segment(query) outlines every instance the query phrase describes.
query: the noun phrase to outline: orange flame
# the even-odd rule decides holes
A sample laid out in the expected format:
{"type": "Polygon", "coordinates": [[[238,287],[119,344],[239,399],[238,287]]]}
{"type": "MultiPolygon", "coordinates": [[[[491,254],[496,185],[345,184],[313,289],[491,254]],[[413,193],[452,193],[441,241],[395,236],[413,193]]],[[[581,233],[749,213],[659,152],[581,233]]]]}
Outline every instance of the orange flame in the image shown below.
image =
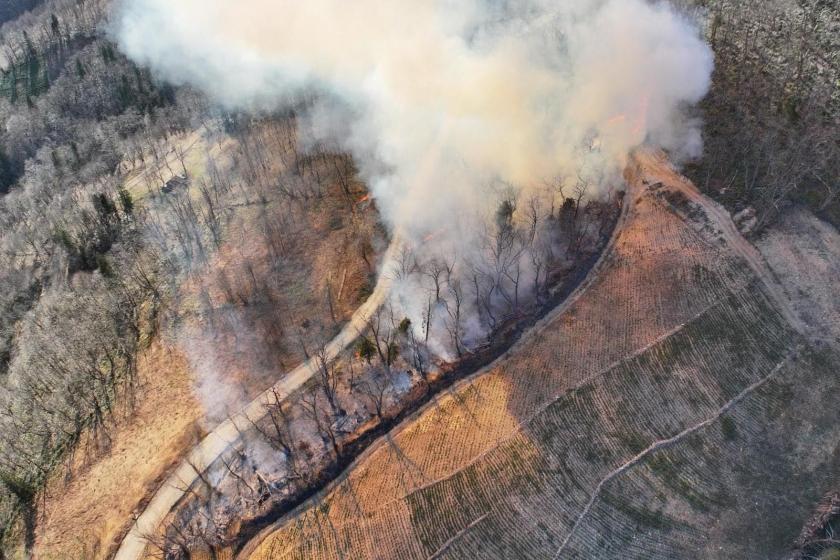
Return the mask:
{"type": "Polygon", "coordinates": [[[648,94],[645,94],[642,99],[640,106],[640,111],[635,125],[633,129],[633,134],[641,134],[644,130],[647,124],[647,116],[649,108],[650,98],[648,94]]]}
{"type": "Polygon", "coordinates": [[[432,232],[428,234],[423,238],[423,242],[425,243],[430,241],[436,237],[437,237],[443,233],[444,229],[443,228],[432,232]]]}
{"type": "Polygon", "coordinates": [[[610,126],[614,126],[624,122],[627,118],[625,114],[620,114],[611,118],[606,121],[606,125],[610,126]]]}

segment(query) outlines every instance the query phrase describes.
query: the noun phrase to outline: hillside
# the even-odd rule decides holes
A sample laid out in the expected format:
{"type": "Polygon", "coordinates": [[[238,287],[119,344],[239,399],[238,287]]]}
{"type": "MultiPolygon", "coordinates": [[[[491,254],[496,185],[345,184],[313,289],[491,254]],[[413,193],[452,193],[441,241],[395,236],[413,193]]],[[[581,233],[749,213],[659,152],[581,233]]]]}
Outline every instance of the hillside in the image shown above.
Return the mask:
{"type": "Polygon", "coordinates": [[[752,207],[756,212],[758,229],[774,221],[792,203],[805,205],[822,218],[840,228],[840,203],[836,179],[840,171],[840,143],[836,140],[840,119],[840,11],[834,0],[674,0],[678,4],[702,15],[707,39],[716,52],[716,67],[710,92],[700,105],[705,137],[704,158],[688,166],[687,173],[703,192],[722,202],[735,213],[752,207]]]}
{"type": "Polygon", "coordinates": [[[376,211],[349,158],[327,146],[303,147],[293,110],[247,115],[211,108],[200,93],[162,83],[118,53],[102,26],[110,6],[107,2],[54,0],[4,25],[7,64],[3,80],[10,87],[0,105],[5,127],[0,137],[0,343],[0,552],[15,559],[29,550],[44,558],[105,557],[128,528],[137,512],[182,454],[226,413],[269,386],[308,352],[300,338],[314,345],[337,329],[368,295],[379,252],[387,244],[376,211]],[[44,88],[34,88],[19,75],[16,64],[36,69],[44,88]]]}
{"type": "Polygon", "coordinates": [[[667,168],[667,162],[641,153],[628,171],[632,204],[600,274],[572,305],[551,318],[507,357],[435,401],[374,447],[326,492],[290,515],[248,549],[247,558],[563,558],[781,558],[787,555],[816,502],[837,483],[836,373],[840,358],[836,347],[804,337],[771,278],[754,251],[737,238],[711,202],[694,197],[693,187],[667,168]],[[805,439],[825,444],[803,446],[805,439]]]}
{"type": "Polygon", "coordinates": [[[0,0],[0,560],[174,560],[576,558],[838,560],[840,556],[840,415],[840,11],[837,0],[309,0],[0,0]]]}

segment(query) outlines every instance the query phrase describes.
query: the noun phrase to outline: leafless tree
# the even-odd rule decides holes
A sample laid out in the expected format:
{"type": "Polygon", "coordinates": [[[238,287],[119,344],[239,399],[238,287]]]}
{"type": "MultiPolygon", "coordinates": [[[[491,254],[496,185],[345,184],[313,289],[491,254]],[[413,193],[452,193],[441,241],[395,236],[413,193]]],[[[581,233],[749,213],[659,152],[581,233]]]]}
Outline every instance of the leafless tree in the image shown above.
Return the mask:
{"type": "Polygon", "coordinates": [[[449,316],[446,322],[446,328],[449,334],[454,348],[458,357],[462,357],[464,350],[462,341],[463,333],[462,318],[463,307],[462,309],[463,300],[460,283],[460,281],[456,280],[449,284],[449,293],[450,297],[446,302],[446,308],[449,316]]]}
{"type": "Polygon", "coordinates": [[[343,426],[346,421],[346,416],[337,417],[333,415],[330,407],[325,407],[321,405],[319,396],[323,393],[317,390],[306,392],[300,399],[300,406],[306,416],[315,424],[317,431],[324,441],[329,447],[333,453],[335,458],[342,457],[342,449],[340,438],[344,433],[343,426]]]}
{"type": "Polygon", "coordinates": [[[433,257],[422,269],[424,274],[433,281],[435,297],[435,304],[441,301],[441,289],[443,284],[451,275],[455,265],[454,260],[450,262],[441,257],[433,257]]]}
{"type": "Polygon", "coordinates": [[[402,245],[396,259],[396,266],[391,270],[396,280],[402,280],[407,279],[412,274],[418,270],[418,264],[412,250],[406,245],[402,245]]]}
{"type": "Polygon", "coordinates": [[[364,379],[359,385],[359,390],[373,410],[378,419],[382,420],[386,394],[391,385],[390,373],[373,369],[364,373],[364,379]]]}
{"type": "Polygon", "coordinates": [[[392,306],[388,305],[387,310],[383,307],[378,308],[366,321],[367,331],[372,338],[378,356],[383,367],[389,372],[394,358],[395,358],[394,345],[396,337],[396,328],[392,306]]]}
{"type": "Polygon", "coordinates": [[[573,216],[575,225],[577,225],[578,217],[582,202],[586,196],[589,189],[589,181],[578,173],[576,182],[573,191],[573,195],[575,203],[573,216]]]}
{"type": "Polygon", "coordinates": [[[338,403],[337,390],[339,378],[334,362],[328,354],[326,345],[322,344],[318,349],[315,356],[318,367],[318,386],[325,396],[333,414],[339,416],[343,415],[343,411],[338,403]]]}

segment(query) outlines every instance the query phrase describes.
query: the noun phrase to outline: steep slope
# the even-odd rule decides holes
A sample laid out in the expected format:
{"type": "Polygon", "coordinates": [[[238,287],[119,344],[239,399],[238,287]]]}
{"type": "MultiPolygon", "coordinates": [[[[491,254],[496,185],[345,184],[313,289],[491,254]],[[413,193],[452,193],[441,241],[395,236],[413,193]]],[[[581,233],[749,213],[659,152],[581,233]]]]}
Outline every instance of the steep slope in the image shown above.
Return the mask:
{"type": "Polygon", "coordinates": [[[630,211],[600,273],[579,299],[555,315],[504,359],[440,397],[367,452],[335,485],[266,532],[242,553],[242,558],[657,558],[765,558],[782,556],[798,533],[803,519],[824,490],[836,481],[838,420],[830,404],[838,399],[835,372],[840,359],[835,350],[810,343],[757,252],[739,237],[727,215],[702,197],[657,155],[640,153],[628,169],[630,211]]]}

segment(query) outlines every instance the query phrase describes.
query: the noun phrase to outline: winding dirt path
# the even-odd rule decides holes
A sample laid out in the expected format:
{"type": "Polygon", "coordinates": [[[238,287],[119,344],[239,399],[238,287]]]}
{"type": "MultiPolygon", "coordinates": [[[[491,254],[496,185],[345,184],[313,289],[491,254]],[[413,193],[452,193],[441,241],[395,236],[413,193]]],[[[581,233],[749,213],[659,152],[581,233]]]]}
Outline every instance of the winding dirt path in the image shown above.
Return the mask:
{"type": "Polygon", "coordinates": [[[805,332],[804,324],[792,308],[788,299],[783,293],[778,281],[759,252],[737,229],[728,211],[719,204],[701,193],[696,186],[676,170],[663,152],[640,148],[634,155],[642,171],[647,172],[658,179],[665,169],[669,174],[664,182],[673,190],[677,190],[683,194],[693,203],[701,207],[731,249],[739,256],[743,258],[756,276],[761,280],[780,312],[793,328],[801,334],[805,332]]]}
{"type": "MultiPolygon", "coordinates": [[[[643,193],[641,189],[635,188],[635,183],[628,181],[621,211],[610,238],[602,250],[597,260],[580,284],[560,303],[547,313],[525,332],[503,353],[487,364],[457,382],[445,391],[455,394],[460,388],[468,385],[477,378],[493,370],[527,344],[529,340],[549,329],[557,318],[567,312],[591,286],[605,266],[615,244],[628,221],[630,210],[643,193]]],[[[290,521],[296,512],[300,512],[318,502],[340,483],[342,479],[340,475],[320,491],[274,522],[263,529],[244,546],[236,555],[236,560],[247,560],[260,545],[270,534],[290,521]]],[[[430,409],[440,405],[433,398],[403,420],[389,432],[376,440],[355,459],[343,472],[349,472],[361,464],[383,445],[390,445],[395,435],[407,428],[418,418],[430,409]]],[[[457,540],[458,536],[466,532],[466,529],[452,538],[428,560],[443,553],[447,547],[457,540]]],[[[483,515],[474,521],[472,525],[480,523],[487,515],[483,515]]],[[[429,486],[436,481],[429,481],[429,486]]]]}
{"type": "MultiPolygon", "coordinates": [[[[284,399],[301,387],[318,371],[318,358],[311,358],[286,374],[274,385],[259,395],[241,410],[217,426],[194,447],[158,489],[122,541],[115,555],[115,560],[140,560],[148,543],[148,536],[156,533],[166,517],[195,481],[227,450],[239,440],[241,434],[251,428],[255,422],[265,416],[267,406],[276,403],[275,394],[284,399]]],[[[382,273],[371,296],[358,308],[345,326],[326,346],[326,360],[332,360],[353,342],[365,328],[369,318],[381,306],[390,290],[391,279],[382,273]]],[[[391,262],[400,244],[396,236],[383,256],[383,269],[391,262]]]]}

